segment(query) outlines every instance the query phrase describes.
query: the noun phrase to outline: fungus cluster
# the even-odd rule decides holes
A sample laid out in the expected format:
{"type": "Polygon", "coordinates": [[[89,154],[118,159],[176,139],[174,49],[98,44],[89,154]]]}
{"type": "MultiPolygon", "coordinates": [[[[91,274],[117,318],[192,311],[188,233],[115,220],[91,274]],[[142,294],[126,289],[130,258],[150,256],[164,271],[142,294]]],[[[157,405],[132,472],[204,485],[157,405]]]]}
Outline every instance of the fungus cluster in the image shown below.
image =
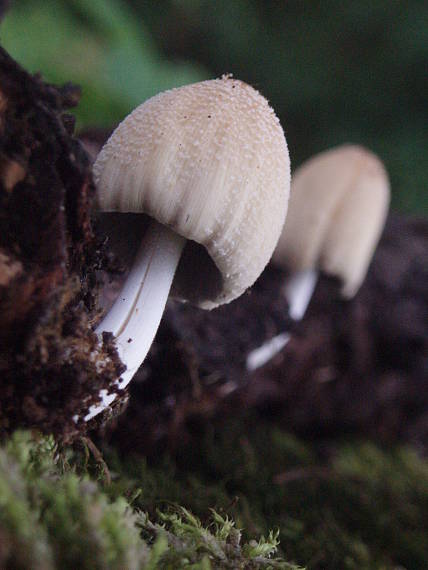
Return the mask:
{"type": "MultiPolygon", "coordinates": [[[[280,123],[266,99],[247,84],[226,76],[220,79],[207,81],[164,92],[150,99],[137,108],[119,125],[99,154],[93,169],[100,210],[107,212],[138,212],[150,218],[128,278],[114,305],[96,329],[98,334],[108,331],[115,334],[119,355],[127,368],[116,385],[121,389],[127,385],[145,358],[158,327],[172,283],[174,296],[205,309],[211,309],[233,300],[253,284],[268,262],[279,238],[286,216],[290,182],[290,166],[287,145],[280,123]]],[[[115,394],[102,391],[100,404],[92,407],[85,419],[94,417],[114,400],[115,394]]]]}

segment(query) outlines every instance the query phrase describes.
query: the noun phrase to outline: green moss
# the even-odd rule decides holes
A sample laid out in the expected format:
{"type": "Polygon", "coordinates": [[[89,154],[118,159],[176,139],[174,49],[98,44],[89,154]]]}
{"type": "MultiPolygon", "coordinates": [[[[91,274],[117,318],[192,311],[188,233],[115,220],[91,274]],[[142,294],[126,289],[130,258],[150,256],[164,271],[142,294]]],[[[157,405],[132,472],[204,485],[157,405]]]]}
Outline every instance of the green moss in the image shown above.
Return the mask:
{"type": "Polygon", "coordinates": [[[66,457],[58,454],[56,446],[51,438],[43,438],[35,442],[27,433],[16,433],[6,447],[0,451],[0,532],[9,538],[11,547],[1,553],[0,568],[79,568],[83,569],[122,568],[138,568],[148,555],[148,548],[142,540],[136,523],[138,516],[130,508],[126,501],[120,498],[112,501],[99,489],[98,485],[87,477],[78,476],[66,461],[66,457]]]}
{"type": "Polygon", "coordinates": [[[391,570],[400,567],[411,570],[425,567],[428,554],[428,464],[409,449],[382,450],[369,443],[347,443],[321,455],[316,448],[274,428],[259,424],[257,430],[246,429],[243,423],[231,422],[218,432],[211,432],[181,451],[178,460],[160,457],[157,465],[149,465],[143,457],[120,458],[114,449],[103,450],[113,481],[108,485],[104,466],[83,450],[59,449],[52,438],[33,438],[27,433],[17,433],[0,451],[0,568],[5,569],[174,569],[217,569],[298,568],[284,561],[291,560],[310,569],[335,570],[391,570]]]}
{"type": "MultiPolygon", "coordinates": [[[[233,521],[212,511],[206,526],[188,510],[182,507],[169,507],[151,517],[136,507],[136,490],[133,504],[121,494],[120,488],[131,491],[133,485],[119,481],[106,491],[100,482],[92,481],[86,472],[92,465],[86,461],[85,455],[66,450],[59,452],[52,438],[33,439],[28,433],[16,433],[6,446],[0,450],[0,568],[5,569],[115,569],[119,570],[192,568],[201,570],[231,568],[297,568],[274,556],[278,546],[278,534],[270,533],[268,538],[241,544],[241,532],[235,528],[233,521]]],[[[154,490],[154,478],[148,490],[154,490]]]]}
{"type": "Polygon", "coordinates": [[[212,431],[186,449],[182,449],[178,460],[162,459],[156,467],[148,467],[146,461],[140,458],[126,458],[121,461],[112,454],[108,460],[114,470],[121,472],[121,484],[133,489],[141,486],[141,492],[134,505],[153,514],[155,507],[163,509],[168,501],[186,506],[206,523],[206,514],[211,506],[223,515],[230,514],[248,542],[253,535],[269,533],[269,529],[279,527],[280,550],[284,557],[310,569],[335,570],[382,570],[402,567],[408,570],[424,568],[428,559],[428,464],[409,449],[382,450],[369,443],[338,444],[326,454],[273,427],[259,424],[256,431],[253,418],[247,426],[240,422],[230,422],[217,432],[212,431]]]}

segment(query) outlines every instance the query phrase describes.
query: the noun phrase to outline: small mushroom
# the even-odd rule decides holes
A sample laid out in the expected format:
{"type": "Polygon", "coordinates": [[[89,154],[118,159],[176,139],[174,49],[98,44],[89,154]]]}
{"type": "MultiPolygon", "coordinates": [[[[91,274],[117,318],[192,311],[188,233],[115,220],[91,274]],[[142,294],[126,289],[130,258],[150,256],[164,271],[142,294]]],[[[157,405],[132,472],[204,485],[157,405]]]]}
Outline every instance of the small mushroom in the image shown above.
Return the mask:
{"type": "MultiPolygon", "coordinates": [[[[290,181],[289,155],[284,134],[278,119],[264,97],[250,86],[229,76],[160,93],[139,106],[119,125],[99,154],[93,169],[99,205],[102,211],[144,213],[152,219],[145,233],[128,278],[114,305],[97,328],[98,335],[110,330],[115,335],[119,354],[127,369],[118,382],[119,389],[126,386],[145,358],[157,330],[174,278],[173,293],[178,299],[189,301],[204,309],[211,309],[237,298],[255,281],[270,259],[282,229],[286,214],[290,181]]],[[[85,419],[90,419],[108,406],[116,397],[103,389],[100,404],[91,407],[85,419]]]]}
{"type": "MultiPolygon", "coordinates": [[[[284,290],[290,309],[290,315],[295,321],[303,318],[317,283],[319,272],[338,277],[342,282],[341,294],[348,299],[355,295],[363,282],[384,226],[390,199],[390,190],[388,177],[381,160],[365,148],[354,145],[344,145],[315,156],[303,164],[292,176],[291,190],[287,219],[271,261],[292,273],[286,282],[284,290]]],[[[288,343],[289,337],[283,334],[269,340],[247,356],[247,370],[253,370],[263,365],[288,343]]]]}
{"type": "Polygon", "coordinates": [[[303,164],[294,174],[287,220],[271,261],[290,271],[292,275],[285,288],[290,307],[290,316],[297,320],[302,319],[315,287],[319,271],[339,278],[342,282],[342,295],[349,299],[356,294],[364,280],[385,223],[390,199],[390,190],[388,177],[381,160],[365,148],[355,145],[344,145],[337,148],[321,153],[303,164]]]}

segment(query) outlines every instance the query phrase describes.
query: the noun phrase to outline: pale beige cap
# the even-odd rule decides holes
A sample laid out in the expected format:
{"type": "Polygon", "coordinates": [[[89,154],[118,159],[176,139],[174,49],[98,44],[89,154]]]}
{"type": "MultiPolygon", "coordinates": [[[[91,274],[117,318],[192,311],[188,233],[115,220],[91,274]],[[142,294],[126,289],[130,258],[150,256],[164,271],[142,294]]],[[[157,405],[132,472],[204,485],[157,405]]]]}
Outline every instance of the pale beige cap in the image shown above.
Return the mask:
{"type": "Polygon", "coordinates": [[[273,256],[274,262],[294,272],[317,268],[340,278],[343,283],[342,294],[346,297],[354,296],[365,278],[369,265],[384,226],[390,199],[390,190],[388,177],[381,160],[365,148],[355,145],[344,145],[317,155],[303,164],[293,175],[287,220],[273,256]]]}
{"type": "Polygon", "coordinates": [[[164,92],[148,100],[132,112],[117,128],[101,151],[94,166],[94,175],[100,208],[105,211],[144,212],[191,241],[187,244],[174,281],[174,294],[207,309],[229,302],[240,295],[255,281],[270,259],[282,229],[286,214],[290,181],[290,168],[287,144],[279,121],[265,98],[249,85],[226,76],[220,79],[207,81],[164,92]]]}

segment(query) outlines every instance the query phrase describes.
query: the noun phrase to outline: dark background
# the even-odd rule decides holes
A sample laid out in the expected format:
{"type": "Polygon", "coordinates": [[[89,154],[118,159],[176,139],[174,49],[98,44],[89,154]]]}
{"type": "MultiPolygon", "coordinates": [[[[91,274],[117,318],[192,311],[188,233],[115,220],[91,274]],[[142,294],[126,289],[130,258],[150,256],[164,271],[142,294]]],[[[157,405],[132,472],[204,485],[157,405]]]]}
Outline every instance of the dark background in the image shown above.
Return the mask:
{"type": "Polygon", "coordinates": [[[0,41],[28,69],[42,72],[47,79],[55,82],[74,81],[83,86],[83,98],[77,112],[79,126],[111,126],[120,120],[134,107],[160,90],[229,73],[252,84],[270,100],[284,127],[294,168],[314,153],[345,142],[361,143],[376,152],[385,162],[391,177],[394,208],[426,215],[428,211],[428,164],[425,158],[428,143],[428,3],[423,1],[363,0],[348,2],[329,0],[318,2],[259,0],[128,0],[22,0],[14,3],[0,29],[0,41]]]}

